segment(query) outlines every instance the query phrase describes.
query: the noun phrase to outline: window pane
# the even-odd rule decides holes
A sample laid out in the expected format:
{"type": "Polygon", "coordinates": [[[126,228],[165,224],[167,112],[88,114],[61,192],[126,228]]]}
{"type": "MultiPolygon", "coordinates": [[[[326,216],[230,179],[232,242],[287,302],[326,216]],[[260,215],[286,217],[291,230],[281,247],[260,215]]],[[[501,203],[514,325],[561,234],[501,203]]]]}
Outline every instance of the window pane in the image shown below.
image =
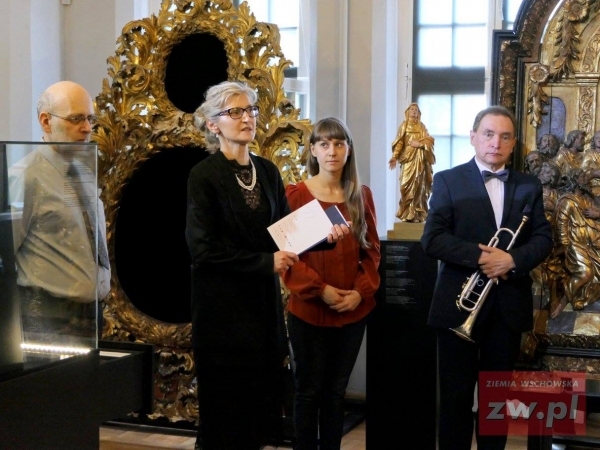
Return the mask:
{"type": "Polygon", "coordinates": [[[485,27],[457,27],[455,31],[454,50],[454,65],[458,67],[484,67],[487,62],[487,34],[485,27]]]}
{"type": "Polygon", "coordinates": [[[431,28],[419,30],[418,37],[419,46],[418,51],[418,66],[423,67],[451,67],[452,59],[451,47],[452,43],[452,30],[448,27],[443,28],[431,28]]]}
{"type": "Polygon", "coordinates": [[[507,4],[507,9],[506,7],[507,14],[505,18],[504,19],[508,22],[514,22],[516,19],[517,14],[523,0],[504,0],[507,4]]]}
{"type": "Polygon", "coordinates": [[[293,92],[286,91],[285,94],[286,98],[291,101],[295,108],[300,109],[300,113],[299,118],[302,119],[308,119],[308,112],[309,108],[308,101],[308,97],[305,93],[293,92]]]}
{"type": "Polygon", "coordinates": [[[251,14],[252,12],[257,20],[263,22],[270,22],[269,17],[269,12],[268,8],[269,0],[246,0],[250,8],[251,14]]]}
{"type": "Polygon", "coordinates": [[[468,136],[472,128],[473,122],[477,113],[486,107],[486,102],[485,95],[455,95],[453,98],[452,112],[453,122],[453,127],[452,134],[457,135],[468,136]]]}
{"type": "Polygon", "coordinates": [[[456,0],[454,21],[458,24],[480,24],[484,25],[487,23],[488,15],[488,2],[481,0],[456,0]]]}
{"type": "Polygon", "coordinates": [[[299,23],[299,0],[287,0],[283,1],[279,0],[274,0],[271,5],[271,22],[278,24],[279,27],[297,27],[299,23]]]}
{"type": "Polygon", "coordinates": [[[421,95],[418,99],[418,104],[421,111],[421,118],[428,130],[429,134],[435,137],[437,135],[451,135],[451,117],[450,113],[451,109],[451,95],[421,95]]]}
{"type": "Polygon", "coordinates": [[[419,0],[418,19],[418,25],[443,25],[452,23],[452,0],[419,0]]]}
{"type": "Polygon", "coordinates": [[[299,65],[299,45],[298,28],[289,28],[287,29],[280,29],[280,43],[282,51],[285,56],[285,58],[291,60],[293,64],[293,66],[298,67],[299,65]]]}
{"type": "Polygon", "coordinates": [[[452,140],[452,166],[454,166],[468,162],[475,154],[474,149],[470,143],[470,139],[466,137],[454,137],[452,140]]]}
{"type": "Polygon", "coordinates": [[[452,166],[451,140],[449,136],[436,136],[434,146],[434,153],[436,161],[433,167],[434,172],[437,172],[451,168],[452,166]]]}
{"type": "MultiPolygon", "coordinates": [[[[258,21],[273,23],[278,26],[280,34],[280,45],[285,58],[291,60],[294,66],[298,68],[301,63],[299,60],[299,44],[300,40],[299,33],[299,0],[288,0],[284,1],[278,0],[247,0],[250,10],[258,21]]],[[[272,62],[276,63],[276,59],[272,62]]]]}

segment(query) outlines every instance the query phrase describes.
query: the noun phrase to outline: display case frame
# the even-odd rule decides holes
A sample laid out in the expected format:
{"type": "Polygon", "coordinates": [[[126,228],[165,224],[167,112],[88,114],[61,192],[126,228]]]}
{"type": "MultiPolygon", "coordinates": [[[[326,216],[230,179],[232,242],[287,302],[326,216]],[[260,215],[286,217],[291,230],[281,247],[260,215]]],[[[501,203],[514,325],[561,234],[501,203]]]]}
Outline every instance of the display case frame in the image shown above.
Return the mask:
{"type": "MultiPolygon", "coordinates": [[[[96,143],[56,143],[17,141],[0,141],[0,312],[0,340],[3,350],[0,360],[0,373],[9,372],[16,367],[28,368],[47,365],[70,356],[86,354],[97,348],[102,324],[99,308],[99,273],[98,250],[105,235],[102,229],[104,218],[98,187],[97,164],[98,149],[96,143]]],[[[103,272],[106,293],[110,285],[110,267],[104,267],[103,272]]]]}

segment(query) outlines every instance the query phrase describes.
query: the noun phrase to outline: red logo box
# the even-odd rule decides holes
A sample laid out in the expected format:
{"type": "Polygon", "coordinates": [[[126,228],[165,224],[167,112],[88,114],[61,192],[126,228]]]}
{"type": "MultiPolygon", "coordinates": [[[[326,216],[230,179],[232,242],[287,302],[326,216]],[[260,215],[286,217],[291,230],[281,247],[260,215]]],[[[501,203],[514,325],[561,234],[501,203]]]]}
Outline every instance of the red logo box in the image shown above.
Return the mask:
{"type": "Polygon", "coordinates": [[[586,435],[586,374],[577,372],[537,371],[514,371],[512,372],[480,372],[478,388],[478,414],[480,435],[586,435]]]}

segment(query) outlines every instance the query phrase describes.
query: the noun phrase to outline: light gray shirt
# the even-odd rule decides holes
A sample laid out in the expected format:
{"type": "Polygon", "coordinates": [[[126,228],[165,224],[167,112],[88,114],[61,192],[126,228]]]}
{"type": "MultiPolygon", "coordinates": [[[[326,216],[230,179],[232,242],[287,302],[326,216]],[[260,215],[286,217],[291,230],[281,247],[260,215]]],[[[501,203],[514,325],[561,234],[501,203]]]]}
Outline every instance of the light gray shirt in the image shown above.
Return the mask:
{"type": "MultiPolygon", "coordinates": [[[[74,196],[73,184],[66,175],[70,162],[49,146],[40,146],[9,169],[10,195],[13,218],[13,231],[18,274],[17,283],[21,286],[39,287],[54,296],[81,302],[89,302],[104,298],[110,290],[110,268],[103,267],[96,263],[81,209],[74,196]]],[[[94,181],[85,187],[87,197],[97,199],[98,232],[103,236],[102,242],[106,245],[106,232],[104,208],[94,181]]]]}

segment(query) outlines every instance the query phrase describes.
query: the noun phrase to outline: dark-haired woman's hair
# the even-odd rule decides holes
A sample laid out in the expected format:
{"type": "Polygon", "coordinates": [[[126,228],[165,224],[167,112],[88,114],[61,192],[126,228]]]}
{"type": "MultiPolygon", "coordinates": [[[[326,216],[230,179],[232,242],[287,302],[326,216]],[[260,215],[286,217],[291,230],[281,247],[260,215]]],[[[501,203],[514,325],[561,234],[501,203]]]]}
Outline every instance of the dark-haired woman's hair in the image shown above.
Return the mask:
{"type": "Polygon", "coordinates": [[[364,204],[362,192],[362,186],[358,172],[353,142],[350,132],[345,124],[337,118],[329,117],[320,120],[315,124],[309,139],[309,145],[305,146],[305,152],[307,152],[307,167],[309,175],[313,176],[319,173],[319,167],[317,159],[313,156],[310,150],[310,146],[315,144],[320,141],[334,139],[346,141],[349,147],[349,154],[342,171],[341,182],[344,192],[344,197],[352,223],[351,229],[362,248],[369,248],[370,244],[367,240],[366,236],[367,228],[364,210],[364,204]]]}

